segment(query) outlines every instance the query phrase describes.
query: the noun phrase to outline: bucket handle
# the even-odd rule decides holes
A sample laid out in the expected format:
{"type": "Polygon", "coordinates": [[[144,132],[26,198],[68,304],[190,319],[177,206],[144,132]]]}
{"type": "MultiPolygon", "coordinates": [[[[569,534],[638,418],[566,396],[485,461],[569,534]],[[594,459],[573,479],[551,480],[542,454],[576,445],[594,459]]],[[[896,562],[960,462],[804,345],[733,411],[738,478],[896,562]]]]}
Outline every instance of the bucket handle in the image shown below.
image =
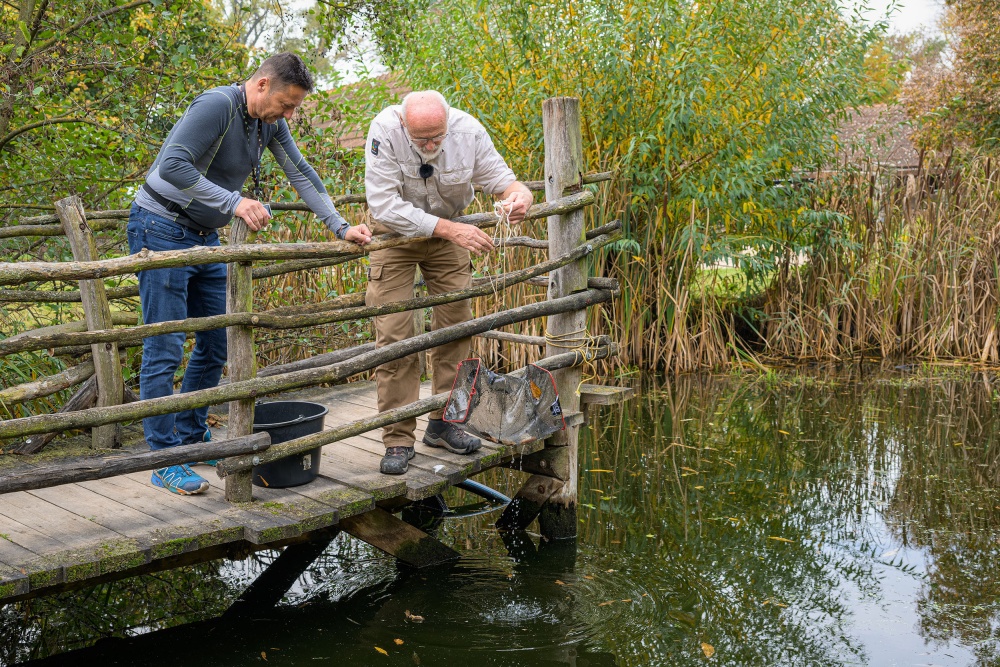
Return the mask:
{"type": "MultiPolygon", "coordinates": [[[[284,427],[292,426],[313,418],[316,416],[310,417],[300,414],[296,419],[286,422],[281,422],[281,426],[284,427]]],[[[255,408],[266,403],[262,400],[257,400],[255,403],[255,408]]]]}

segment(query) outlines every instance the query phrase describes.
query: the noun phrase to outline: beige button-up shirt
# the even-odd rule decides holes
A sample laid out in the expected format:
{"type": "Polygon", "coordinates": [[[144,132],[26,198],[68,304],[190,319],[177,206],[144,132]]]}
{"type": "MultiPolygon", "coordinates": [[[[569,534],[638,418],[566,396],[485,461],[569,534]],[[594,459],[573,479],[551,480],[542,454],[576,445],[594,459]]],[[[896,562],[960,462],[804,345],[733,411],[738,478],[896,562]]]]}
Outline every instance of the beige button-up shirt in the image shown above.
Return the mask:
{"type": "Polygon", "coordinates": [[[442,144],[442,153],[426,163],[434,167],[433,175],[424,180],[418,173],[423,160],[408,140],[401,123],[401,106],[395,104],[380,112],[371,123],[366,144],[366,193],[368,205],[375,220],[408,237],[431,237],[439,218],[452,219],[463,211],[474,199],[474,185],[479,185],[486,193],[499,194],[518,179],[499,154],[484,127],[469,114],[455,109],[449,111],[447,134],[442,144]]]}

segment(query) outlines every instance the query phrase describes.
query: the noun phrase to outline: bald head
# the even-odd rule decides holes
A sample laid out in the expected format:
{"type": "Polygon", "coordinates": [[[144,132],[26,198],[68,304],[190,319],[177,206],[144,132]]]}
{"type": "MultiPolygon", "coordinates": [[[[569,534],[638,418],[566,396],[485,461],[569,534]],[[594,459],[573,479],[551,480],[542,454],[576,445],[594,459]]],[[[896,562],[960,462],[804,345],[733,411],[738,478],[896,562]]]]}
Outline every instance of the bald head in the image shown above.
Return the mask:
{"type": "Polygon", "coordinates": [[[403,98],[402,105],[403,122],[407,129],[413,136],[422,137],[432,137],[446,132],[449,106],[441,93],[431,90],[411,92],[403,98]]]}
{"type": "Polygon", "coordinates": [[[444,138],[448,130],[448,117],[449,107],[443,96],[438,91],[429,90],[412,92],[404,97],[402,102],[401,119],[410,141],[423,160],[432,160],[442,152],[444,138]]]}

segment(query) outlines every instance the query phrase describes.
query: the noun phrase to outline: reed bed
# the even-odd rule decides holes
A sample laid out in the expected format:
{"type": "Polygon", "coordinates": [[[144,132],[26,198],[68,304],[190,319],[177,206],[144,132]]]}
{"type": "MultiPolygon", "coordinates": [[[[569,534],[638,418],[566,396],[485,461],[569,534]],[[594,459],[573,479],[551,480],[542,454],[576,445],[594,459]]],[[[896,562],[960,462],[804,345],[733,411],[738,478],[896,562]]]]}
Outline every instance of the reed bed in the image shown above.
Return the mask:
{"type": "Polygon", "coordinates": [[[880,170],[852,172],[818,189],[843,225],[830,231],[828,242],[810,247],[806,264],[797,270],[785,266],[764,295],[763,339],[768,353],[797,358],[840,358],[868,354],[884,357],[904,356],[925,359],[956,359],[976,363],[996,363],[1000,354],[997,327],[999,279],[997,222],[1000,211],[1000,192],[996,170],[989,159],[972,161],[952,171],[929,171],[903,176],[880,170]]]}

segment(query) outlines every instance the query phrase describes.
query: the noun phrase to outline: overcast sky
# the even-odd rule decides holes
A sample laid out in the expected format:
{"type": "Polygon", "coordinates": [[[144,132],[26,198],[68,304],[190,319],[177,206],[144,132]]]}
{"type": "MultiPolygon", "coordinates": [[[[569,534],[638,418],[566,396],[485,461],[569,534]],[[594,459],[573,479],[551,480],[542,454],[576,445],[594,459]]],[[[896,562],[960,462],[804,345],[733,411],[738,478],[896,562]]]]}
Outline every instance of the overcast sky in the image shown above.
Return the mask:
{"type": "Polygon", "coordinates": [[[895,10],[889,18],[891,33],[905,33],[920,29],[928,30],[933,32],[937,30],[937,20],[940,16],[943,6],[943,0],[900,0],[894,3],[889,0],[867,0],[867,4],[873,11],[868,15],[873,18],[884,15],[890,6],[894,6],[895,10]]]}

